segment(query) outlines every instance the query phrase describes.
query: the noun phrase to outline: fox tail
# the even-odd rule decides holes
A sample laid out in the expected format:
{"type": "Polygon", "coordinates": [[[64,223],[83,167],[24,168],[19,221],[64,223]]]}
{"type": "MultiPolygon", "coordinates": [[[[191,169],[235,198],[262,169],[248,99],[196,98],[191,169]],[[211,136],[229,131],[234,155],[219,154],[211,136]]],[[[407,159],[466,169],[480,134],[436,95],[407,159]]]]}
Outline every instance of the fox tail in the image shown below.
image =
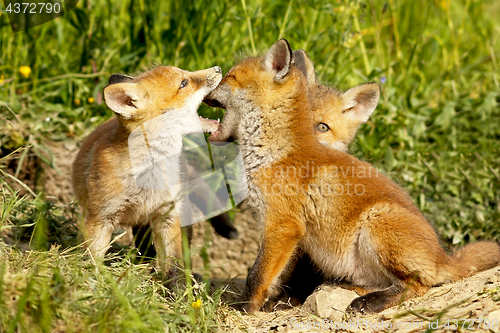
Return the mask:
{"type": "Polygon", "coordinates": [[[453,266],[457,269],[460,276],[462,278],[468,277],[477,273],[494,267],[500,264],[500,243],[487,241],[478,242],[469,244],[458,250],[451,255],[451,259],[453,266]]]}

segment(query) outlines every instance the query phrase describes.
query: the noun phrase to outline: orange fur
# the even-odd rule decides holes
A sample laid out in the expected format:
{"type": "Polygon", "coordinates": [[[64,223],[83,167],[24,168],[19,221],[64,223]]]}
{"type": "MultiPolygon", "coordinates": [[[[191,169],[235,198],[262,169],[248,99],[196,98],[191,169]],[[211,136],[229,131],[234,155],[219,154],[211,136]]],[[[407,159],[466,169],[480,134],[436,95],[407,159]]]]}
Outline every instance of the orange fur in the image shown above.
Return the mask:
{"type": "MultiPolygon", "coordinates": [[[[345,151],[354,138],[356,133],[361,125],[367,121],[374,109],[375,108],[367,108],[361,109],[349,106],[342,93],[332,88],[319,84],[317,80],[313,63],[306,53],[303,50],[293,51],[293,63],[306,77],[310,103],[313,114],[313,123],[317,137],[322,144],[338,150],[345,151]]],[[[373,83],[369,85],[373,91],[378,91],[379,87],[373,83]]]]}
{"type": "MultiPolygon", "coordinates": [[[[116,113],[116,117],[101,125],[85,139],[73,164],[72,175],[72,183],[75,194],[84,211],[83,234],[90,252],[95,256],[103,256],[109,246],[112,232],[116,229],[148,224],[152,227],[154,243],[163,273],[173,274],[172,258],[181,258],[181,227],[178,215],[183,201],[178,201],[175,190],[167,184],[165,189],[149,189],[139,184],[133,170],[132,159],[137,157],[131,156],[130,150],[131,134],[136,129],[142,130],[146,144],[151,150],[136,150],[141,163],[142,156],[156,158],[157,152],[179,154],[183,136],[187,133],[217,128],[215,123],[200,118],[196,111],[204,96],[216,87],[222,77],[220,68],[216,67],[196,72],[189,72],[170,66],[159,66],[134,78],[116,74],[110,77],[109,84],[104,90],[104,97],[107,105],[116,113]],[[161,133],[162,128],[158,124],[168,126],[169,133],[161,133]]],[[[178,161],[174,161],[166,171],[178,176],[178,161]]],[[[160,163],[163,155],[158,153],[160,163]]]]}
{"type": "MultiPolygon", "coordinates": [[[[401,188],[370,165],[340,151],[331,149],[321,144],[315,132],[313,113],[315,103],[309,93],[307,76],[292,61],[292,53],[286,40],[280,40],[262,57],[246,59],[234,66],[207,99],[207,103],[221,105],[227,110],[220,129],[209,138],[214,141],[223,141],[232,135],[239,141],[244,158],[249,188],[248,204],[252,207],[263,228],[263,235],[259,254],[248,276],[246,286],[241,298],[243,310],[251,312],[261,307],[296,253],[305,252],[327,277],[340,279],[367,290],[376,290],[354,300],[348,309],[363,312],[377,312],[398,303],[404,294],[408,298],[425,293],[431,286],[459,279],[477,270],[495,266],[500,262],[500,247],[491,241],[470,245],[455,256],[448,256],[441,246],[437,235],[407,194],[401,188]]],[[[378,85],[369,84],[353,88],[340,95],[345,113],[351,110],[370,113],[379,99],[378,85]]]]}

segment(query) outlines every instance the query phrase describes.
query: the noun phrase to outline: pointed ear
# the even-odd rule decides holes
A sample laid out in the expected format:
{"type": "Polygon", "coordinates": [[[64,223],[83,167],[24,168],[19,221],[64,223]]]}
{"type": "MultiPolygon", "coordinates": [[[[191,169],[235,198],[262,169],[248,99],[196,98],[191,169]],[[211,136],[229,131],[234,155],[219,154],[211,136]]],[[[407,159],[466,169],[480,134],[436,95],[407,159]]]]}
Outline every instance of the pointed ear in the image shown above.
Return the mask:
{"type": "Polygon", "coordinates": [[[138,108],[137,103],[139,98],[138,95],[136,85],[135,83],[115,83],[117,84],[112,84],[105,87],[103,92],[106,105],[113,111],[126,119],[130,119],[136,116],[136,112],[138,108]]]}
{"type": "Polygon", "coordinates": [[[365,123],[369,118],[376,107],[380,96],[380,85],[377,83],[369,83],[367,84],[360,85],[350,89],[342,95],[343,108],[342,113],[354,118],[359,121],[360,124],[365,123]]]}
{"type": "Polygon", "coordinates": [[[119,83],[130,82],[132,82],[134,78],[130,76],[119,74],[113,74],[109,77],[108,81],[108,85],[119,83]]]}
{"type": "Polygon", "coordinates": [[[282,80],[288,73],[290,68],[292,56],[292,51],[287,40],[285,39],[280,39],[272,46],[268,52],[264,57],[264,65],[267,70],[274,73],[275,79],[277,81],[282,80]]]}
{"type": "Polygon", "coordinates": [[[293,58],[292,62],[297,68],[303,72],[306,77],[309,86],[317,84],[317,80],[313,62],[311,60],[304,50],[298,50],[293,52],[293,58]]]}

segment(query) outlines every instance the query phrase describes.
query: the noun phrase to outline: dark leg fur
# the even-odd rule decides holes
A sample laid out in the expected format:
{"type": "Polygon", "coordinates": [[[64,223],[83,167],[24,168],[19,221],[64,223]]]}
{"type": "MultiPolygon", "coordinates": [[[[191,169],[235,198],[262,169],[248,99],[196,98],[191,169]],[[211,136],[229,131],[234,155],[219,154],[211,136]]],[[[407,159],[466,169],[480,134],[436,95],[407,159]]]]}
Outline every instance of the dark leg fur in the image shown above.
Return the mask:
{"type": "MultiPolygon", "coordinates": [[[[227,213],[223,213],[213,218],[210,221],[215,231],[220,235],[225,238],[230,239],[238,239],[238,233],[237,229],[233,226],[229,217],[227,213]]],[[[206,191],[200,190],[202,191],[195,191],[189,194],[189,201],[196,206],[203,212],[207,212],[207,199],[202,194],[206,191]]],[[[214,198],[215,202],[214,203],[216,210],[225,206],[216,198],[214,198]]],[[[204,187],[209,188],[208,184],[203,181],[199,180],[198,186],[202,188],[204,187]]],[[[189,169],[190,177],[199,176],[194,169],[189,169]]]]}
{"type": "Polygon", "coordinates": [[[217,233],[223,237],[229,239],[238,239],[239,236],[238,231],[231,223],[231,219],[230,219],[228,214],[224,213],[220,215],[213,217],[210,221],[212,225],[212,226],[217,233]]]}
{"type": "Polygon", "coordinates": [[[277,294],[269,298],[263,308],[264,311],[282,310],[295,306],[303,304],[307,297],[312,294],[317,287],[327,280],[324,276],[306,253],[301,252],[296,254],[297,259],[294,264],[289,263],[289,265],[286,270],[287,274],[282,274],[281,281],[280,292],[277,294]]]}
{"type": "Polygon", "coordinates": [[[405,289],[402,285],[393,285],[392,286],[384,290],[372,292],[358,298],[354,299],[348,307],[346,311],[352,313],[360,313],[364,314],[377,313],[389,307],[396,305],[400,301],[405,289]]]}
{"type": "MultiPolygon", "coordinates": [[[[231,224],[231,220],[228,215],[228,214],[224,213],[211,219],[210,220],[212,226],[217,233],[218,234],[227,239],[238,239],[239,235],[238,230],[231,224]]],[[[149,244],[146,237],[150,236],[149,226],[146,225],[133,228],[134,241],[135,245],[143,255],[152,259],[156,254],[154,247],[150,246],[146,248],[139,246],[141,243],[145,245],[149,244]]]]}
{"type": "Polygon", "coordinates": [[[285,286],[289,293],[294,296],[302,303],[306,300],[307,297],[313,293],[315,289],[323,283],[326,279],[324,275],[320,271],[317,266],[313,263],[309,255],[303,253],[298,260],[295,268],[289,279],[285,284],[285,286]]]}
{"type": "Polygon", "coordinates": [[[255,293],[261,283],[263,278],[260,271],[259,266],[260,261],[262,261],[264,252],[264,246],[262,245],[255,262],[251,268],[249,272],[248,276],[246,280],[246,284],[243,292],[237,300],[232,306],[235,309],[242,312],[252,312],[259,309],[253,309],[251,302],[250,302],[252,297],[255,293]]]}
{"type": "Polygon", "coordinates": [[[134,237],[134,243],[139,252],[141,257],[140,262],[149,262],[156,257],[156,251],[152,243],[151,229],[149,225],[142,225],[132,228],[134,237]]]}
{"type": "MultiPolygon", "coordinates": [[[[140,225],[142,226],[133,227],[134,243],[135,247],[139,250],[141,258],[140,262],[149,262],[156,257],[156,252],[152,243],[151,234],[151,228],[147,225],[140,225]]],[[[231,224],[231,220],[227,214],[225,213],[218,216],[213,217],[210,221],[215,231],[224,238],[231,239],[238,239],[239,235],[237,229],[231,224]]],[[[191,242],[192,231],[192,227],[189,227],[189,239],[191,242]]]]}
{"type": "MultiPolygon", "coordinates": [[[[418,278],[408,278],[404,280],[401,280],[385,290],[369,292],[364,295],[353,300],[346,311],[352,313],[360,312],[364,314],[375,313],[382,311],[387,308],[394,306],[407,299],[424,295],[429,289],[429,287],[421,283],[418,278]]],[[[370,289],[359,287],[360,291],[370,291],[370,289]]]]}
{"type": "MultiPolygon", "coordinates": [[[[150,262],[155,259],[157,253],[153,245],[150,225],[141,225],[132,228],[134,237],[134,246],[138,249],[140,256],[139,262],[150,262]]],[[[189,244],[191,244],[192,234],[192,226],[187,226],[187,232],[188,236],[189,244]]]]}

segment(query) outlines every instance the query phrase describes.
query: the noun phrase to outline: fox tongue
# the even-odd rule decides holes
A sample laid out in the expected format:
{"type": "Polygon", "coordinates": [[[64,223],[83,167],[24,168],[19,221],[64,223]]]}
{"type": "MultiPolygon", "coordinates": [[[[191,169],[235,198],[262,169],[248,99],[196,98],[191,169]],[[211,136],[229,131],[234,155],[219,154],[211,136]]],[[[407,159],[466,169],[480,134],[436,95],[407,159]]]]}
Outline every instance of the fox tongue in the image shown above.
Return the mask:
{"type": "Polygon", "coordinates": [[[220,124],[219,121],[210,119],[207,119],[200,116],[199,118],[200,118],[201,125],[203,132],[208,133],[208,132],[213,133],[215,133],[218,129],[220,124]]]}

